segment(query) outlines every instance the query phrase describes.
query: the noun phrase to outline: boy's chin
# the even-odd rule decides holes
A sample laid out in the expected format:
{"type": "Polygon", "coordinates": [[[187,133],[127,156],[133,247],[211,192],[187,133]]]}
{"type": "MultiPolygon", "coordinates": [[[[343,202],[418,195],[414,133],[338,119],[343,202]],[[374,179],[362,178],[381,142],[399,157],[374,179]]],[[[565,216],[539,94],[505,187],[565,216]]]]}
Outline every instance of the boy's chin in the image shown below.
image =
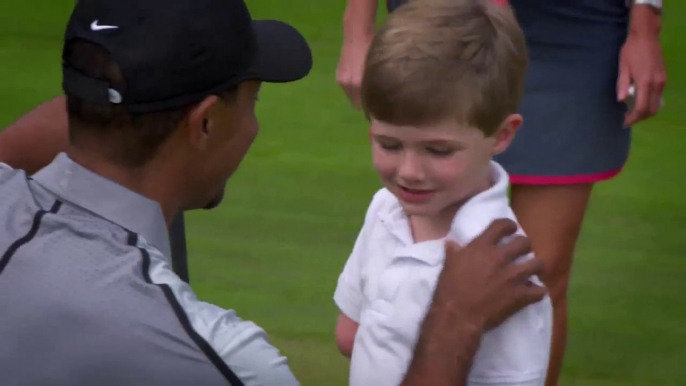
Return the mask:
{"type": "Polygon", "coordinates": [[[408,203],[400,201],[401,206],[403,210],[407,216],[428,217],[432,217],[437,215],[441,212],[435,206],[430,203],[414,204],[416,203],[408,203]]]}
{"type": "Polygon", "coordinates": [[[419,203],[409,203],[399,200],[401,206],[407,216],[422,217],[427,218],[440,217],[442,218],[447,215],[454,216],[454,215],[461,204],[453,204],[447,205],[444,203],[433,202],[419,203]]]}

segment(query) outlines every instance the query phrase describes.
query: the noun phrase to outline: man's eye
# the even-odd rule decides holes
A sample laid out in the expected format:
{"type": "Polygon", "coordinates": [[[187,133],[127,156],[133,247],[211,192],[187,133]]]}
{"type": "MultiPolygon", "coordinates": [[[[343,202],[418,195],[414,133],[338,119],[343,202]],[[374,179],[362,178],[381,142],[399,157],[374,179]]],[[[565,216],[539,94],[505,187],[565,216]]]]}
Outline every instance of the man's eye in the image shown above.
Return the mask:
{"type": "Polygon", "coordinates": [[[445,157],[449,156],[454,153],[454,149],[448,148],[440,148],[430,147],[426,149],[430,154],[441,157],[445,157]]]}

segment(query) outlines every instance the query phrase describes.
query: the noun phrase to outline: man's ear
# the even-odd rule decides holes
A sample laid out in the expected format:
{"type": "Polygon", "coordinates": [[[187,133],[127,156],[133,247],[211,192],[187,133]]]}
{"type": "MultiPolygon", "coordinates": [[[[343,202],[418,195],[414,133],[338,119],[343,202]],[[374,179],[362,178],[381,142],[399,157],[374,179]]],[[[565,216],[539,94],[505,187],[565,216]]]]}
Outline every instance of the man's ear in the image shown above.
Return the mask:
{"type": "Polygon", "coordinates": [[[194,107],[191,110],[188,116],[188,132],[190,145],[199,150],[205,150],[208,146],[210,139],[210,137],[213,133],[213,123],[212,116],[210,113],[212,109],[218,102],[218,97],[213,95],[207,97],[194,107]]]}
{"type": "Polygon", "coordinates": [[[511,114],[503,121],[497,131],[493,136],[495,140],[492,149],[492,155],[496,155],[502,153],[509,147],[517,132],[523,123],[523,117],[519,114],[511,114]]]}

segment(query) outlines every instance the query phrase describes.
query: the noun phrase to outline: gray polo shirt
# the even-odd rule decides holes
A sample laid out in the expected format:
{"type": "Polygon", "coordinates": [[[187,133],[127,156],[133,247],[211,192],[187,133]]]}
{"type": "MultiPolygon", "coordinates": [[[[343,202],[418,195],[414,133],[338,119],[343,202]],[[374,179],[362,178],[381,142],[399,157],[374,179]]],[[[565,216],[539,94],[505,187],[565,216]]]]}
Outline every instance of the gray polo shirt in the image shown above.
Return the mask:
{"type": "Polygon", "coordinates": [[[285,359],[268,341],[264,331],[252,322],[241,320],[235,313],[198,300],[191,288],[176,276],[171,269],[168,234],[160,205],[78,165],[62,153],[51,164],[30,179],[22,172],[0,163],[0,385],[19,385],[297,385],[285,359]]]}

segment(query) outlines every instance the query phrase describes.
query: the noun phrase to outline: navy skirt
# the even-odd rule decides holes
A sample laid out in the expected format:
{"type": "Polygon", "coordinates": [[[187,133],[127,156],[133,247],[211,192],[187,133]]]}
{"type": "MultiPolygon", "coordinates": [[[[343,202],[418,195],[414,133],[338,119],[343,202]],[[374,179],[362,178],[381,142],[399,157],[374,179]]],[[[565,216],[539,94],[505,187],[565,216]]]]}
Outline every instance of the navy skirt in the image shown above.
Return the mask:
{"type": "MultiPolygon", "coordinates": [[[[521,109],[524,123],[509,149],[494,159],[504,166],[510,175],[512,183],[540,185],[593,183],[611,178],[620,172],[628,157],[631,135],[631,130],[623,127],[625,104],[616,101],[619,52],[627,36],[629,13],[625,0],[510,0],[525,34],[531,62],[526,81],[526,87],[521,109]]],[[[388,0],[387,5],[390,12],[401,4],[403,0],[388,0]]]]}

